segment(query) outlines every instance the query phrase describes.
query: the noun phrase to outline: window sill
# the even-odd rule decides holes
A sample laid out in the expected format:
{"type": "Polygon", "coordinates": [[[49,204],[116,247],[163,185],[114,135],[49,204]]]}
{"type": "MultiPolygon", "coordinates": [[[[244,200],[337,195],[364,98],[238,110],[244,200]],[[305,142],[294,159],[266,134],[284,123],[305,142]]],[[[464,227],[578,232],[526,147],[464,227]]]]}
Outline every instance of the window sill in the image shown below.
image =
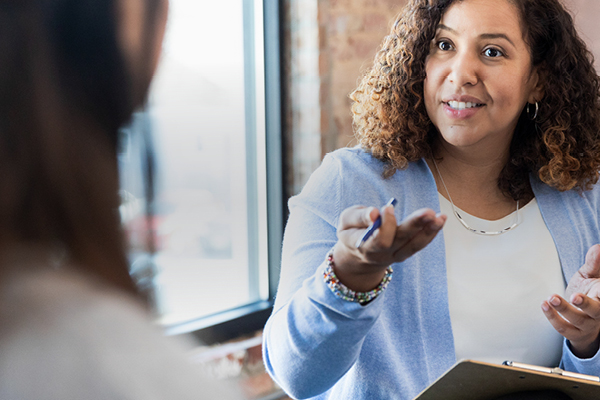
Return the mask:
{"type": "Polygon", "coordinates": [[[201,318],[193,321],[166,327],[165,330],[167,335],[171,335],[190,334],[207,346],[254,334],[257,331],[262,330],[266,322],[272,311],[273,301],[261,301],[201,318]]]}

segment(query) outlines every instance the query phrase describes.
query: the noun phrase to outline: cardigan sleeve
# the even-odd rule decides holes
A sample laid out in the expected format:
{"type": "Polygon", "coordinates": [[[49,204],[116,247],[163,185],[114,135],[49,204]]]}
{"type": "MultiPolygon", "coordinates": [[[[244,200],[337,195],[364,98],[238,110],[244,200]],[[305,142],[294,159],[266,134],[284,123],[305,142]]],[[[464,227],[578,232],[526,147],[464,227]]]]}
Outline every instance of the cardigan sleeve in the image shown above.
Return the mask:
{"type": "Polygon", "coordinates": [[[585,359],[579,358],[573,354],[570,348],[568,340],[564,338],[563,345],[563,353],[560,368],[566,370],[594,376],[600,376],[600,350],[593,357],[585,359]]]}
{"type": "MultiPolygon", "coordinates": [[[[580,231],[579,235],[579,239],[582,244],[579,250],[581,258],[571,263],[572,267],[568,276],[572,276],[584,262],[585,255],[590,247],[600,242],[600,184],[595,184],[592,190],[584,192],[583,196],[579,194],[571,196],[576,200],[576,207],[572,206],[567,211],[572,213],[576,212],[579,220],[576,224],[580,231]]],[[[574,355],[570,347],[569,341],[565,338],[563,341],[563,348],[560,366],[563,369],[588,375],[600,376],[600,349],[592,358],[581,359],[574,355]]]]}
{"type": "MultiPolygon", "coordinates": [[[[592,190],[581,192],[575,190],[560,192],[536,179],[532,179],[531,184],[547,226],[551,233],[558,251],[566,284],[585,262],[585,255],[591,246],[600,242],[600,184],[595,184],[592,190]]],[[[580,359],[572,353],[567,339],[563,339],[562,356],[560,368],[570,371],[590,375],[600,376],[600,356],[598,352],[594,357],[587,359],[580,359]]]]}
{"type": "Polygon", "coordinates": [[[364,339],[382,311],[385,292],[365,306],[339,299],[330,290],[323,281],[324,260],[327,253],[337,240],[336,228],[340,213],[340,198],[343,192],[339,162],[333,156],[327,155],[321,166],[315,171],[300,194],[289,201],[290,215],[284,236],[281,277],[274,311],[265,326],[263,340],[263,354],[266,367],[273,378],[286,392],[296,398],[310,398],[327,391],[351,368],[357,359],[364,339]]]}

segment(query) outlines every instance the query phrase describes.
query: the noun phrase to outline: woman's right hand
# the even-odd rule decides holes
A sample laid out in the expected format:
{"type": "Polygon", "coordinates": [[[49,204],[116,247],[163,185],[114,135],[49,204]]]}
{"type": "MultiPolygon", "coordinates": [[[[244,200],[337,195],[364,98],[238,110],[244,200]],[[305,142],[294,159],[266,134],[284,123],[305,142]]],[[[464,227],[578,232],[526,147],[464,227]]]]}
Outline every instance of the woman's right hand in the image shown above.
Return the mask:
{"type": "Polygon", "coordinates": [[[447,218],[445,215],[436,215],[432,209],[421,209],[411,214],[401,223],[397,225],[393,207],[388,206],[381,210],[382,219],[380,228],[366,241],[357,249],[355,244],[368,227],[380,214],[380,210],[372,207],[354,206],[344,210],[341,214],[337,232],[338,240],[333,251],[334,271],[340,281],[352,290],[362,292],[370,291],[379,285],[388,266],[396,262],[402,262],[428,245],[442,228],[447,218]]]}

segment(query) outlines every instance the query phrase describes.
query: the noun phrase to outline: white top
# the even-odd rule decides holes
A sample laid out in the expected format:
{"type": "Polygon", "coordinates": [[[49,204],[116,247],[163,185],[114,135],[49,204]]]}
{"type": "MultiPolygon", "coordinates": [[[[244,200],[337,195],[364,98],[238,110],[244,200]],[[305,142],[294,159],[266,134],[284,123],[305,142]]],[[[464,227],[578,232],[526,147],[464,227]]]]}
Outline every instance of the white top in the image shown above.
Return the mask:
{"type": "MultiPolygon", "coordinates": [[[[556,247],[541,215],[536,198],[518,211],[520,224],[512,230],[500,235],[492,236],[478,235],[466,229],[454,215],[451,204],[447,199],[439,195],[442,214],[449,216],[444,228],[447,265],[450,316],[452,324],[457,359],[471,359],[495,363],[500,363],[506,360],[551,367],[558,366],[561,356],[562,338],[546,319],[541,309],[541,302],[554,293],[564,294],[565,284],[556,247]]],[[[470,227],[487,231],[499,231],[513,224],[517,218],[515,212],[499,220],[491,221],[478,218],[457,209],[470,227]]]]}
{"type": "Polygon", "coordinates": [[[203,399],[236,400],[244,398],[231,383],[219,382],[205,375],[198,365],[193,365],[189,358],[193,343],[178,337],[166,337],[144,309],[130,297],[103,286],[89,278],[75,273],[42,268],[37,271],[23,267],[24,272],[4,283],[0,296],[0,399],[44,400],[199,400],[203,399]]]}

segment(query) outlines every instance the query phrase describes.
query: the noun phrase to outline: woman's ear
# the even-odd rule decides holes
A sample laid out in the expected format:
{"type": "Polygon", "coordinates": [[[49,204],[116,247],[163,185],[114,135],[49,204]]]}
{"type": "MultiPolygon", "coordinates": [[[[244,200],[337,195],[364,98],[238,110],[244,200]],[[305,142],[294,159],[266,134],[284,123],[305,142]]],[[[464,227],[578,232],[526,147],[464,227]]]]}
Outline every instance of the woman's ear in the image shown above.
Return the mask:
{"type": "Polygon", "coordinates": [[[543,70],[536,67],[532,73],[533,87],[530,94],[529,93],[528,102],[532,104],[542,100],[545,94],[545,74],[543,70]]]}

